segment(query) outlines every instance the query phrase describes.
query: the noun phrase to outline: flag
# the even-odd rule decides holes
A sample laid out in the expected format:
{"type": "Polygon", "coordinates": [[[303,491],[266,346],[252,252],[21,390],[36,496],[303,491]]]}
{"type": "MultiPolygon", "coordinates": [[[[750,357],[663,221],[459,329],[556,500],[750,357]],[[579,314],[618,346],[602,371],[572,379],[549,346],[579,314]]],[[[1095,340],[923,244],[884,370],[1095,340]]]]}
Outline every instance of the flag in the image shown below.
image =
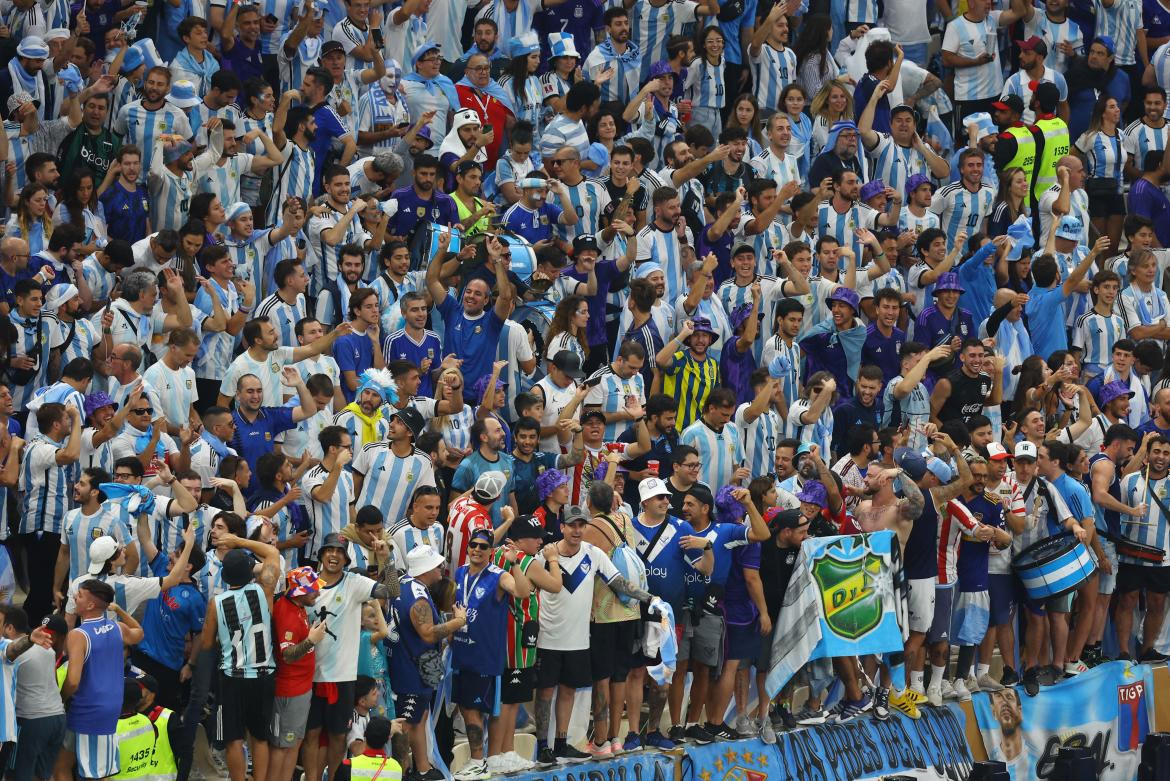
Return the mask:
{"type": "Polygon", "coordinates": [[[814,659],[901,651],[904,641],[899,616],[903,611],[903,599],[897,584],[900,565],[896,538],[891,530],[869,534],[812,538],[805,541],[798,556],[773,635],[772,662],[766,681],[768,694],[774,697],[803,666],[814,659]]]}

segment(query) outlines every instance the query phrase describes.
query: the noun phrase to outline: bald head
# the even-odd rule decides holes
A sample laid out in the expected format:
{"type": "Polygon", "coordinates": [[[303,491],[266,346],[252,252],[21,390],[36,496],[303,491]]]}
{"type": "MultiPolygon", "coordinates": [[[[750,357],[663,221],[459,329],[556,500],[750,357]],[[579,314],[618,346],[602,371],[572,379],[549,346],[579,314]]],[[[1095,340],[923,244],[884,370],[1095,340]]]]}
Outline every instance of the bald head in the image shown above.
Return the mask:
{"type": "Polygon", "coordinates": [[[993,301],[993,308],[997,309],[1005,305],[1015,297],[1017,291],[1007,288],[1000,288],[995,293],[993,301]]]}
{"type": "Polygon", "coordinates": [[[15,256],[25,256],[26,260],[29,253],[29,246],[27,241],[22,238],[9,236],[0,240],[0,256],[7,258],[11,258],[15,256]]]}
{"type": "Polygon", "coordinates": [[[1160,406],[1164,404],[1170,403],[1170,387],[1164,387],[1155,392],[1153,400],[1155,405],[1160,406]]]}

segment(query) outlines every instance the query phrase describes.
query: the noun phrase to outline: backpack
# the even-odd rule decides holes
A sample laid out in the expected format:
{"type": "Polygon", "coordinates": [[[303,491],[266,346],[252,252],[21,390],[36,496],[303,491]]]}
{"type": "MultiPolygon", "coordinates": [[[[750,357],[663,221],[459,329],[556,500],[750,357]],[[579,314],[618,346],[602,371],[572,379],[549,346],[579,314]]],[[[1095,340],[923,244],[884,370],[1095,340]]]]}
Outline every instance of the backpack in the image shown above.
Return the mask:
{"type": "MultiPolygon", "coordinates": [[[[648,590],[648,583],[646,565],[634,549],[626,542],[624,534],[615,522],[606,513],[597,517],[603,518],[613,529],[618,538],[618,542],[609,554],[610,560],[629,584],[644,591],[648,590]]],[[[619,601],[626,606],[637,604],[638,600],[627,594],[617,594],[619,601]]]]}

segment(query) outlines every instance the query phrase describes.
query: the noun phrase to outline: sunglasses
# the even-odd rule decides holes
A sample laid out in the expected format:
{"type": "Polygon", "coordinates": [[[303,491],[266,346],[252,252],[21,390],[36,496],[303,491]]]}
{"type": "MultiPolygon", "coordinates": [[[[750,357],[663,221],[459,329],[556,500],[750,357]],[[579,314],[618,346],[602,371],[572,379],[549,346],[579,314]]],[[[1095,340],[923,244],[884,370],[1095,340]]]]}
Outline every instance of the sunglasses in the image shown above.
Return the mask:
{"type": "Polygon", "coordinates": [[[488,550],[491,548],[490,544],[482,542],[472,542],[468,544],[468,549],[483,550],[488,550]]]}
{"type": "Polygon", "coordinates": [[[133,409],[132,412],[139,415],[148,414],[153,414],[154,411],[153,408],[148,407],[144,408],[133,409]]]}

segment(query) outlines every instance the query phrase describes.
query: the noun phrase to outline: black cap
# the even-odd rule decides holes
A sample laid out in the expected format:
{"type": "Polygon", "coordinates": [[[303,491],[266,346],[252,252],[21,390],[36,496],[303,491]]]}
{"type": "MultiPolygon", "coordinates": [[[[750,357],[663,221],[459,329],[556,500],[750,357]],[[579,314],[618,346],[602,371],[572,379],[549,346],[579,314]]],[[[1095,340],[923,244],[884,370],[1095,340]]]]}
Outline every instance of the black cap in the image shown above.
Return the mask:
{"type": "Polygon", "coordinates": [[[244,549],[237,548],[229,551],[224,557],[221,567],[221,571],[224,582],[230,587],[237,588],[244,586],[251,582],[254,576],[253,569],[255,563],[253,557],[244,549]]]}
{"type": "Polygon", "coordinates": [[[335,51],[346,52],[341,42],[334,40],[323,42],[319,51],[319,58],[323,59],[326,55],[335,51]]]}
{"type": "Polygon", "coordinates": [[[539,519],[531,515],[521,515],[509,527],[507,535],[511,540],[530,539],[543,539],[545,532],[544,526],[539,519]]]}
{"type": "Polygon", "coordinates": [[[799,509],[784,509],[772,515],[768,524],[773,530],[791,529],[795,529],[807,524],[808,520],[799,509]]]}
{"type": "Polygon", "coordinates": [[[405,426],[410,430],[415,438],[419,437],[426,425],[426,422],[421,413],[412,406],[408,405],[407,407],[396,411],[390,416],[391,420],[396,417],[400,419],[405,426]]]}
{"type": "Polygon", "coordinates": [[[583,379],[585,375],[582,369],[582,362],[580,357],[575,353],[569,350],[561,350],[556,353],[553,358],[552,365],[569,376],[570,378],[578,380],[583,379]]]}
{"type": "Polygon", "coordinates": [[[592,250],[600,253],[600,248],[594,234],[582,234],[573,239],[573,248],[575,252],[579,252],[583,250],[592,250]]]}
{"type": "Polygon", "coordinates": [[[317,557],[319,561],[322,554],[326,549],[337,549],[341,551],[345,557],[348,565],[349,561],[348,542],[338,533],[334,532],[325,536],[323,541],[318,549],[317,557]]]}
{"type": "Polygon", "coordinates": [[[991,104],[994,109],[1000,110],[1011,111],[1020,114],[1024,112],[1024,106],[1021,96],[1014,94],[1010,94],[991,104]]]}
{"type": "Polygon", "coordinates": [[[600,409],[589,409],[582,414],[581,421],[583,423],[595,418],[604,424],[606,421],[606,415],[600,409]]]}

